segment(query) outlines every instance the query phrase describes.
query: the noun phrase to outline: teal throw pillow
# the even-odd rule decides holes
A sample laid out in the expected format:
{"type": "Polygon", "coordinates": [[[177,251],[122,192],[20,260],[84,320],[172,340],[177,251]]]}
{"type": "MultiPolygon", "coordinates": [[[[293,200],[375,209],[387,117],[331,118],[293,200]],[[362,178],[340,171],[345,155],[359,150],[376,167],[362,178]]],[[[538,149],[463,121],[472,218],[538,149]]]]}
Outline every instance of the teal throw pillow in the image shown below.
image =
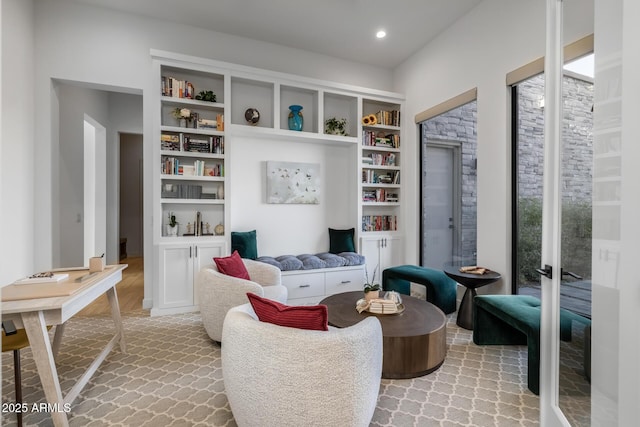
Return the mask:
{"type": "Polygon", "coordinates": [[[231,232],[231,252],[237,250],[241,258],[249,259],[254,260],[258,258],[257,243],[256,234],[256,230],[245,232],[231,232]]]}
{"type": "Polygon", "coordinates": [[[330,246],[329,252],[336,254],[343,252],[355,252],[354,237],[355,230],[354,228],[343,230],[329,228],[330,246]]]}

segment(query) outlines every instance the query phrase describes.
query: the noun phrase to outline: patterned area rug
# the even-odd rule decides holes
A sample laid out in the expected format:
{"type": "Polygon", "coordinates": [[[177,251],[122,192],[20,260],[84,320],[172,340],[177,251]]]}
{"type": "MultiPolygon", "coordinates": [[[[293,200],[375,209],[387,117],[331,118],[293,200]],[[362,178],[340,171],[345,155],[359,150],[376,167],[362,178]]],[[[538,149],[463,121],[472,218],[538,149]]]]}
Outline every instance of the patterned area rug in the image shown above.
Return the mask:
{"type": "MultiPolygon", "coordinates": [[[[123,317],[128,353],[112,352],[72,405],[69,420],[71,426],[154,426],[236,426],[225,395],[221,368],[220,347],[211,341],[205,333],[198,313],[150,318],[145,311],[123,317]]],[[[533,426],[539,424],[539,399],[526,388],[526,346],[477,346],[472,343],[471,332],[457,327],[454,314],[449,316],[447,357],[441,368],[430,375],[408,380],[382,380],[378,403],[371,426],[533,426]]],[[[106,317],[78,317],[68,321],[57,364],[64,395],[109,339],[113,329],[112,321],[106,317]]],[[[30,405],[45,402],[30,350],[22,351],[24,401],[30,405]]],[[[13,366],[11,353],[2,353],[2,403],[13,402],[13,366]]],[[[25,425],[49,426],[53,423],[48,413],[30,412],[24,418],[25,425]]],[[[1,426],[15,426],[15,415],[3,413],[1,426]]]]}

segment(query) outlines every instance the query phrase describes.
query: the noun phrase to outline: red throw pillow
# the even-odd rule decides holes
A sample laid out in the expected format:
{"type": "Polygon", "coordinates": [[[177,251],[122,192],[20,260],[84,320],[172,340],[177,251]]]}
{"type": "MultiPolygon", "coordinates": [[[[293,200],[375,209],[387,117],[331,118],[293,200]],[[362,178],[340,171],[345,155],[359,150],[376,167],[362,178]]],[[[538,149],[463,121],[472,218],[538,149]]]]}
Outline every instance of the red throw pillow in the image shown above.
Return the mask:
{"type": "Polygon", "coordinates": [[[251,280],[248,272],[237,250],[228,257],[213,258],[214,261],[219,271],[224,274],[230,276],[248,280],[251,280]]]}
{"type": "Polygon", "coordinates": [[[328,331],[328,313],[326,305],[301,306],[290,306],[265,298],[263,298],[253,293],[246,293],[259,321],[271,323],[281,326],[311,330],[328,331]]]}

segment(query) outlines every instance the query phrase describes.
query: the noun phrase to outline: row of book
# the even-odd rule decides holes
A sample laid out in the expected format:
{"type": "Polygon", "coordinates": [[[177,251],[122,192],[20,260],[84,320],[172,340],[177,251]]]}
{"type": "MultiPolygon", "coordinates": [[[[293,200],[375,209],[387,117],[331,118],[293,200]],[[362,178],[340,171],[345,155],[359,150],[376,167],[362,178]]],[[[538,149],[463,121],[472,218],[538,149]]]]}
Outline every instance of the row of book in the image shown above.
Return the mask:
{"type": "Polygon", "coordinates": [[[161,173],[164,175],[174,175],[197,176],[217,176],[219,177],[224,176],[224,166],[221,164],[217,164],[207,165],[203,160],[196,160],[192,162],[185,162],[180,160],[179,158],[167,156],[162,156],[161,161],[161,173]]]}
{"type": "Polygon", "coordinates": [[[379,153],[372,153],[368,156],[363,158],[363,164],[366,165],[391,166],[396,166],[396,155],[393,153],[387,153],[383,154],[379,153]]]}
{"type": "Polygon", "coordinates": [[[177,98],[184,98],[193,99],[195,95],[195,89],[192,83],[188,81],[184,80],[180,80],[175,78],[166,76],[161,76],[161,94],[165,96],[177,98]]]}
{"type": "Polygon", "coordinates": [[[363,146],[380,147],[389,148],[400,148],[400,135],[394,134],[382,134],[367,130],[363,130],[363,134],[362,143],[363,146]]]}
{"type": "Polygon", "coordinates": [[[181,133],[179,134],[168,133],[163,133],[161,136],[161,150],[166,151],[178,151],[203,153],[224,154],[224,136],[218,136],[189,135],[181,133]]]}
{"type": "Polygon", "coordinates": [[[396,231],[398,228],[397,217],[394,215],[362,215],[362,231],[396,231]]]}
{"type": "Polygon", "coordinates": [[[386,110],[381,110],[375,113],[375,115],[377,120],[377,124],[381,125],[394,126],[400,127],[400,111],[398,110],[384,111],[386,110]]]}
{"type": "Polygon", "coordinates": [[[400,184],[400,171],[382,171],[367,169],[362,169],[362,182],[366,184],[400,184]]]}
{"type": "Polygon", "coordinates": [[[171,191],[162,191],[161,197],[164,198],[192,199],[200,199],[202,194],[202,186],[198,185],[184,184],[174,184],[171,191]]]}
{"type": "Polygon", "coordinates": [[[384,189],[365,189],[362,193],[362,202],[378,202],[397,203],[399,199],[397,193],[384,189]]]}

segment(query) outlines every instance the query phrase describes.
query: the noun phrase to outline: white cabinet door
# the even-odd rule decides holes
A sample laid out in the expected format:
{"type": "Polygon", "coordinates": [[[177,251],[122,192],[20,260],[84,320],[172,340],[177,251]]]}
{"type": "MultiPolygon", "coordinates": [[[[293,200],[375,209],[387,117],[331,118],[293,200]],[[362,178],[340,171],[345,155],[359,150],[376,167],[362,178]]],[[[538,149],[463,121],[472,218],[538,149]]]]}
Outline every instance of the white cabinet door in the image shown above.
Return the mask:
{"type": "MultiPolygon", "coordinates": [[[[380,255],[380,259],[381,271],[387,268],[399,265],[401,264],[403,259],[402,252],[402,240],[397,237],[383,237],[381,246],[380,255]]],[[[381,274],[380,279],[381,281],[381,274]]]]}
{"type": "Polygon", "coordinates": [[[213,242],[215,243],[198,244],[194,246],[194,274],[197,274],[200,270],[202,268],[209,265],[214,264],[213,258],[226,256],[226,244],[223,242],[213,242]]]}
{"type": "Polygon", "coordinates": [[[188,244],[162,245],[160,248],[160,267],[158,300],[157,303],[159,308],[171,308],[189,306],[193,305],[193,246],[188,244]]]}
{"type": "Polygon", "coordinates": [[[402,263],[402,241],[399,237],[385,236],[361,237],[360,250],[361,255],[365,256],[366,262],[366,269],[369,280],[380,284],[382,280],[382,271],[387,268],[398,265],[402,263]],[[374,269],[376,269],[375,278],[373,277],[374,269]]]}
{"type": "Polygon", "coordinates": [[[199,305],[198,296],[198,290],[196,289],[197,283],[197,277],[200,270],[205,267],[214,264],[213,258],[226,256],[226,244],[223,242],[216,242],[212,243],[203,243],[194,245],[193,272],[194,305],[199,305]]]}

